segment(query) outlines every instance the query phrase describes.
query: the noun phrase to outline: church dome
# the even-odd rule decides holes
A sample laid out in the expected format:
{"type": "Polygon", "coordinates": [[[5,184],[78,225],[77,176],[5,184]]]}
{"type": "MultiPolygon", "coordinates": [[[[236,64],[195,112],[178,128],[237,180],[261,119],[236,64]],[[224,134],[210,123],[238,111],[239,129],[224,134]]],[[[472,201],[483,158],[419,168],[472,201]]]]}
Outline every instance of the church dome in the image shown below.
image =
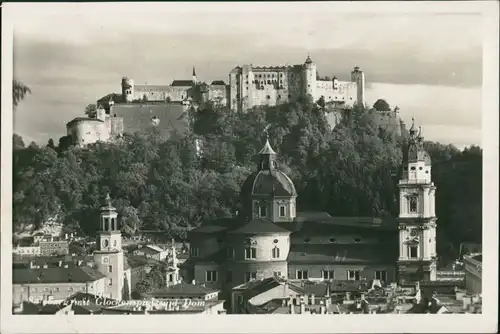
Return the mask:
{"type": "Polygon", "coordinates": [[[281,196],[288,197],[297,196],[296,190],[294,184],[286,174],[279,170],[273,169],[275,170],[260,170],[253,173],[246,179],[242,187],[241,192],[242,196],[281,196]]]}
{"type": "Polygon", "coordinates": [[[281,196],[288,197],[297,196],[297,193],[294,184],[288,176],[277,168],[276,161],[276,153],[270,145],[268,137],[263,148],[259,153],[260,159],[258,166],[258,170],[250,175],[243,184],[241,191],[242,197],[255,196],[281,196]]]}

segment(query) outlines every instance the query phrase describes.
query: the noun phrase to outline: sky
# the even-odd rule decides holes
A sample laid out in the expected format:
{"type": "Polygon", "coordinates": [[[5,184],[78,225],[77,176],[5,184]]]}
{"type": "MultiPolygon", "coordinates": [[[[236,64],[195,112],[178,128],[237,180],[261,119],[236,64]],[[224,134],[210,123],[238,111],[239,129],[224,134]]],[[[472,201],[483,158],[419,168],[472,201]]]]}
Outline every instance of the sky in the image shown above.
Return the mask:
{"type": "Polygon", "coordinates": [[[347,11],[334,3],[318,3],[313,6],[296,3],[274,3],[265,5],[220,3],[170,4],[139,5],[135,4],[68,4],[41,5],[31,4],[15,14],[14,37],[14,76],[31,88],[32,92],[18,107],[15,114],[14,131],[22,135],[26,142],[46,143],[50,137],[56,141],[65,134],[65,123],[82,114],[86,105],[111,92],[120,92],[120,79],[129,75],[136,83],[167,84],[174,79],[190,79],[192,67],[196,66],[199,81],[228,80],[229,71],[235,66],[244,64],[263,65],[302,64],[309,53],[321,76],[336,76],[342,80],[348,80],[353,67],[358,66],[364,71],[368,85],[366,93],[367,103],[372,104],[379,98],[383,98],[392,106],[399,106],[401,116],[408,124],[414,116],[417,124],[421,125],[426,139],[459,146],[481,145],[482,62],[482,41],[481,16],[471,14],[388,12],[383,13],[347,11]]]}

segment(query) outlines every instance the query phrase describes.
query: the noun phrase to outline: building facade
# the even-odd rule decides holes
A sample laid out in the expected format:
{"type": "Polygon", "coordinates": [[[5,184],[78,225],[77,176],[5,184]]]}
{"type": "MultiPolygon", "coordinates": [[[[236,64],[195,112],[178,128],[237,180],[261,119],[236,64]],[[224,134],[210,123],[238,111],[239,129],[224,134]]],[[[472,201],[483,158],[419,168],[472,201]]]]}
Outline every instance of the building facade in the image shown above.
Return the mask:
{"type": "Polygon", "coordinates": [[[399,238],[399,249],[398,270],[400,281],[436,281],[437,267],[436,238],[436,230],[435,197],[436,189],[431,177],[431,160],[429,154],[423,149],[423,139],[421,131],[417,131],[413,122],[409,132],[409,138],[403,155],[402,178],[399,182],[399,194],[400,212],[398,220],[399,238]]]}
{"type": "Polygon", "coordinates": [[[482,253],[476,254],[465,255],[464,258],[465,280],[465,284],[467,292],[475,294],[481,294],[482,290],[482,253]]]}
{"type": "Polygon", "coordinates": [[[250,65],[236,66],[229,74],[229,107],[235,111],[243,111],[260,106],[272,106],[295,101],[301,98],[310,97],[315,102],[322,98],[326,104],[332,104],[342,108],[351,107],[356,103],[365,104],[365,74],[356,66],[351,73],[351,81],[340,81],[335,77],[331,78],[320,78],[317,74],[317,66],[308,55],[304,64],[284,66],[257,67],[250,65]]]}
{"type": "Polygon", "coordinates": [[[260,159],[257,165],[257,170],[246,179],[241,188],[241,210],[236,217],[219,219],[202,223],[199,227],[187,233],[190,243],[190,258],[182,266],[182,272],[185,280],[194,280],[198,283],[228,294],[232,288],[251,281],[274,277],[283,277],[295,282],[340,280],[357,282],[378,280],[386,284],[397,280],[398,236],[396,220],[367,217],[333,217],[324,212],[297,212],[296,205],[297,193],[293,183],[287,175],[280,170],[276,160],[276,154],[267,140],[259,155],[260,159]]]}

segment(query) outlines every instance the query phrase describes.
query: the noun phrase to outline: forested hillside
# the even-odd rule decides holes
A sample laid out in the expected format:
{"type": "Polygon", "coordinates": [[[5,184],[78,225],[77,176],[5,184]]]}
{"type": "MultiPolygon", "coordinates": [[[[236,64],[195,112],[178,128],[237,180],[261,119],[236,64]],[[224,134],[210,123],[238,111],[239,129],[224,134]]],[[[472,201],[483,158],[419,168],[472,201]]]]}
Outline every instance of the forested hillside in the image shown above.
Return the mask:
{"type": "MultiPolygon", "coordinates": [[[[377,127],[370,113],[356,108],[332,131],[327,124],[324,114],[311,103],[304,102],[260,109],[251,112],[234,114],[222,108],[207,107],[190,113],[191,133],[163,138],[157,132],[129,134],[118,142],[111,144],[99,143],[87,149],[68,147],[64,139],[57,148],[52,141],[45,147],[25,146],[19,136],[14,137],[13,214],[15,230],[30,224],[39,224],[56,215],[69,228],[80,229],[88,234],[95,234],[98,224],[99,209],[107,192],[111,194],[128,234],[140,229],[164,229],[168,235],[183,238],[188,230],[206,219],[235,214],[238,207],[238,192],[243,181],[254,167],[255,155],[264,143],[263,131],[267,126],[273,148],[278,152],[281,167],[295,183],[299,196],[297,201],[299,210],[327,211],[333,216],[398,216],[397,188],[402,152],[402,139],[377,127]],[[195,139],[201,139],[203,146],[203,158],[196,157],[195,139]]],[[[437,186],[438,251],[441,255],[452,254],[461,241],[481,241],[482,149],[474,147],[462,152],[454,147],[427,142],[428,150],[433,160],[433,179],[437,186]]]]}

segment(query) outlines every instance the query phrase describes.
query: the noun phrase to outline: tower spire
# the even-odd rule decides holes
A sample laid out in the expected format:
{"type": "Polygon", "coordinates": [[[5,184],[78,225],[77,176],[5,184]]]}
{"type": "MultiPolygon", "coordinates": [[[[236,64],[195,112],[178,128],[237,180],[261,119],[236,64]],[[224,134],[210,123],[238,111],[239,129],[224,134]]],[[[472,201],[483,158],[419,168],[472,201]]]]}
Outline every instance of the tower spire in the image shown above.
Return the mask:
{"type": "Polygon", "coordinates": [[[264,130],[264,134],[266,138],[266,142],[265,142],[264,146],[259,153],[260,157],[259,170],[263,170],[266,169],[271,170],[275,168],[275,159],[276,153],[272,148],[269,142],[269,134],[268,130],[269,126],[265,126],[267,127],[264,130]]]}

